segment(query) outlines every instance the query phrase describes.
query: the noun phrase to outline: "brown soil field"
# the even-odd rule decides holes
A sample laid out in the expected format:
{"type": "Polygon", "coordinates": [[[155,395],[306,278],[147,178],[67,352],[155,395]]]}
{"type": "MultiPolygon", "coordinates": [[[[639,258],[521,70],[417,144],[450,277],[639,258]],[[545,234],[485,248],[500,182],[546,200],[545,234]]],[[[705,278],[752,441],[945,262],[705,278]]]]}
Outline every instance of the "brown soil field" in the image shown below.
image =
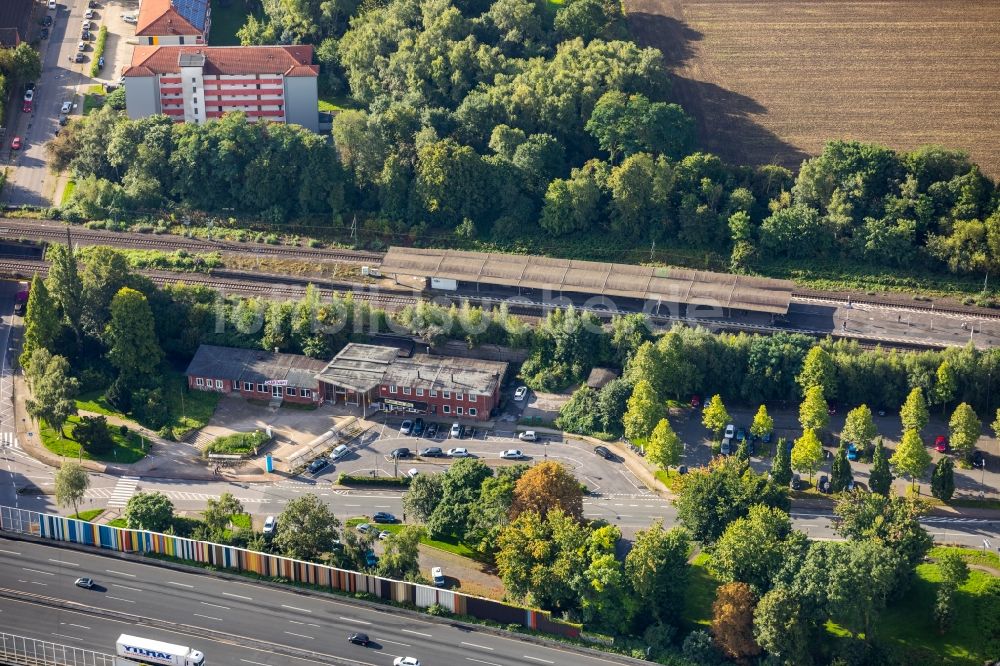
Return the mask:
{"type": "Polygon", "coordinates": [[[842,138],[881,143],[904,151],[928,143],[964,150],[994,179],[1000,178],[1000,3],[995,0],[887,0],[883,1],[811,0],[625,0],[630,26],[639,43],[660,48],[675,78],[675,96],[698,120],[703,147],[733,162],[749,164],[776,163],[795,168],[805,156],[817,154],[827,140],[842,138]]]}

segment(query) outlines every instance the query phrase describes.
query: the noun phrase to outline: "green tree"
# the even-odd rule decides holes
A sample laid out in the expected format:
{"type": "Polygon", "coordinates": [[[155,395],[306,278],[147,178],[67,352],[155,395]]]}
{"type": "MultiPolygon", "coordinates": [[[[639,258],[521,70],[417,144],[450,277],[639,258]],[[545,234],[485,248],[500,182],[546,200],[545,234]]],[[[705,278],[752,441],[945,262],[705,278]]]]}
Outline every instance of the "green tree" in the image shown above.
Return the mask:
{"type": "Polygon", "coordinates": [[[981,434],[982,425],[972,407],[967,403],[963,402],[957,406],[949,422],[950,436],[950,444],[955,451],[967,458],[972,455],[981,434]]]}
{"type": "Polygon", "coordinates": [[[139,492],[133,495],[126,504],[123,515],[129,528],[134,529],[139,529],[162,533],[172,525],[174,514],[174,506],[164,493],[156,491],[151,493],[139,492]]]}
{"type": "Polygon", "coordinates": [[[786,443],[785,438],[779,438],[776,445],[777,450],[772,462],[771,471],[771,477],[778,486],[783,488],[788,486],[791,481],[792,477],[791,456],[789,448],[786,443]]]}
{"type": "Polygon", "coordinates": [[[777,586],[761,598],[754,611],[754,636],[758,644],[781,664],[800,666],[808,666],[813,663],[811,654],[812,640],[810,628],[806,622],[800,597],[783,586],[777,586]]]}
{"type": "Polygon", "coordinates": [[[529,469],[527,465],[514,465],[497,469],[496,474],[483,480],[474,509],[470,515],[466,537],[467,542],[476,546],[478,552],[491,556],[496,551],[499,535],[509,522],[510,510],[514,500],[514,492],[518,479],[529,469]]]}
{"type": "Polygon", "coordinates": [[[61,310],[63,319],[69,324],[79,341],[81,334],[82,296],[83,290],[76,257],[68,246],[54,244],[47,249],[46,257],[50,264],[46,283],[49,292],[61,310]]]}
{"type": "Polygon", "coordinates": [[[867,451],[877,434],[870,408],[863,404],[858,407],[849,411],[846,417],[844,426],[841,432],[841,441],[852,443],[861,451],[867,451]]]}
{"type": "Polygon", "coordinates": [[[942,457],[934,469],[931,480],[931,492],[934,497],[945,502],[949,501],[955,492],[954,465],[953,460],[949,457],[942,457]]]}
{"type": "Polygon", "coordinates": [[[664,469],[670,466],[679,464],[683,450],[683,443],[671,426],[668,419],[664,418],[659,421],[648,440],[645,451],[649,460],[664,469]]]}
{"type": "Polygon", "coordinates": [[[74,400],[79,388],[79,381],[70,375],[70,367],[68,362],[63,356],[54,356],[49,359],[42,375],[33,381],[33,397],[26,401],[26,409],[32,417],[46,421],[57,432],[63,433],[63,427],[70,416],[76,414],[76,404],[74,400]]]}
{"type": "Polygon", "coordinates": [[[892,487],[893,477],[888,460],[885,454],[883,442],[880,436],[876,441],[869,478],[869,487],[872,492],[887,498],[892,487]]]}
{"type": "Polygon", "coordinates": [[[813,476],[820,468],[823,458],[823,447],[814,429],[806,429],[801,437],[795,440],[791,453],[791,468],[800,473],[808,473],[811,481],[813,476]]]}
{"type": "Polygon", "coordinates": [[[16,81],[23,82],[38,80],[42,71],[41,58],[38,51],[25,41],[17,45],[13,50],[10,65],[10,72],[16,81]]]}
{"type": "Polygon", "coordinates": [[[718,439],[720,435],[730,420],[730,416],[725,407],[719,394],[715,394],[705,406],[703,410],[702,420],[702,424],[712,432],[714,437],[718,439]]]}
{"type": "Polygon", "coordinates": [[[956,590],[968,580],[970,572],[968,566],[958,553],[948,552],[938,558],[937,564],[940,571],[942,580],[937,591],[934,612],[935,621],[941,634],[947,633],[953,624],[955,613],[954,597],[956,590]]]}
{"type": "Polygon", "coordinates": [[[687,533],[679,527],[664,531],[661,521],[657,519],[649,529],[637,531],[634,544],[625,561],[625,575],[644,609],[660,622],[672,624],[678,620],[683,611],[689,573],[688,556],[690,545],[687,533]]]}
{"type": "Polygon", "coordinates": [[[764,475],[755,473],[744,461],[730,457],[712,461],[707,469],[692,470],[686,477],[676,502],[678,519],[689,531],[694,539],[706,544],[715,543],[730,523],[749,514],[750,507],[759,504],[778,508],[787,511],[790,505],[786,491],[764,475]]]}
{"type": "Polygon", "coordinates": [[[90,484],[89,476],[83,466],[71,461],[63,461],[54,478],[56,500],[62,507],[72,503],[74,515],[79,516],[78,504],[83,499],[90,484]]]}
{"type": "Polygon", "coordinates": [[[929,415],[925,398],[923,392],[919,387],[915,387],[909,393],[900,411],[900,415],[904,431],[907,430],[912,430],[919,434],[927,424],[929,419],[929,415]]]}
{"type": "Polygon", "coordinates": [[[957,387],[957,378],[956,373],[952,366],[947,360],[943,360],[938,367],[936,374],[936,380],[934,386],[934,395],[935,399],[942,407],[942,414],[946,413],[948,403],[955,398],[957,387]]]}
{"type": "Polygon", "coordinates": [[[73,430],[73,437],[85,451],[96,454],[105,454],[113,449],[114,441],[104,416],[83,416],[73,430]]]}
{"type": "Polygon", "coordinates": [[[31,354],[38,349],[45,349],[51,352],[60,330],[60,324],[57,306],[43,280],[36,274],[32,277],[24,318],[24,333],[22,351],[19,361],[22,368],[26,368],[30,362],[31,354]]]}
{"type": "Polygon", "coordinates": [[[105,335],[109,347],[108,354],[109,361],[120,373],[119,378],[123,385],[129,387],[137,386],[154,377],[163,354],[157,340],[152,313],[146,298],[141,292],[125,287],[116,293],[111,302],[111,316],[105,335]]]}
{"type": "Polygon", "coordinates": [[[889,547],[876,541],[861,540],[848,542],[838,549],[842,552],[831,564],[827,597],[832,619],[856,635],[863,634],[866,641],[872,640],[874,631],[879,625],[878,618],[898,585],[900,571],[907,567],[900,554],[889,547]]]}
{"type": "Polygon", "coordinates": [[[843,440],[840,445],[832,463],[830,483],[832,492],[842,492],[847,490],[853,478],[852,470],[847,453],[847,448],[843,440]]]}
{"type": "Polygon", "coordinates": [[[111,304],[115,295],[123,288],[129,286],[133,280],[127,258],[121,252],[109,247],[97,246],[88,249],[83,256],[84,261],[80,276],[83,291],[82,298],[83,302],[82,325],[85,330],[98,336],[105,330],[110,314],[111,304]]]}
{"type": "Polygon", "coordinates": [[[800,423],[803,429],[820,431],[826,428],[829,423],[829,408],[824,396],[822,386],[814,385],[804,390],[805,396],[800,406],[800,423]]]}
{"type": "Polygon", "coordinates": [[[761,595],[771,589],[773,581],[787,560],[791,559],[793,554],[805,548],[807,542],[804,534],[792,531],[790,519],[787,513],[778,508],[758,505],[750,507],[747,517],[736,520],[729,524],[715,545],[710,567],[715,576],[726,582],[742,582],[750,585],[757,595],[761,595]]]}
{"type": "Polygon", "coordinates": [[[925,473],[931,462],[931,457],[924,444],[915,430],[906,430],[899,445],[889,461],[890,464],[897,474],[904,474],[910,477],[914,486],[919,480],[925,473]]]}
{"type": "Polygon", "coordinates": [[[626,437],[633,440],[647,439],[660,421],[666,417],[666,404],[660,400],[649,381],[641,380],[636,384],[628,401],[627,411],[624,416],[624,425],[626,437]]]}
{"type": "Polygon", "coordinates": [[[907,563],[898,570],[898,584],[908,581],[913,569],[922,559],[933,544],[933,540],[919,522],[920,517],[926,512],[926,504],[916,500],[902,497],[885,497],[872,493],[852,493],[842,497],[835,508],[835,512],[838,517],[837,532],[849,540],[865,540],[878,542],[900,554],[907,563]]]}
{"type": "Polygon", "coordinates": [[[229,492],[224,492],[218,499],[208,498],[203,514],[205,524],[213,535],[219,535],[229,527],[233,516],[245,513],[242,503],[229,492]]]}
{"type": "Polygon", "coordinates": [[[314,494],[310,493],[289,501],[277,520],[278,528],[273,542],[286,557],[317,562],[332,549],[335,541],[339,536],[340,523],[330,508],[314,494]]]}
{"type": "Polygon", "coordinates": [[[817,345],[811,348],[804,360],[801,372],[796,376],[796,381],[802,389],[803,395],[807,394],[808,390],[817,386],[822,389],[822,395],[829,397],[835,397],[836,381],[836,371],[832,357],[826,350],[817,345]]]}
{"type": "Polygon", "coordinates": [[[769,416],[765,405],[761,403],[753,419],[750,429],[751,435],[758,438],[762,438],[773,432],[774,426],[773,418],[769,416]]]}
{"type": "Polygon", "coordinates": [[[407,490],[403,497],[403,506],[404,512],[420,522],[426,522],[442,500],[444,495],[442,475],[434,474],[422,474],[411,480],[407,490]]]}
{"type": "Polygon", "coordinates": [[[589,387],[584,385],[574,392],[568,401],[564,403],[560,409],[559,416],[556,421],[556,425],[564,431],[587,435],[599,432],[602,426],[598,409],[598,393],[589,387]]]}
{"type": "Polygon", "coordinates": [[[431,536],[451,535],[462,538],[467,530],[476,500],[480,496],[481,487],[485,480],[493,475],[492,470],[480,460],[471,458],[459,460],[450,466],[446,473],[442,475],[442,496],[426,524],[431,536]]]}
{"type": "Polygon", "coordinates": [[[386,540],[382,555],[379,560],[377,570],[379,575],[389,578],[411,580],[419,575],[419,565],[418,561],[420,540],[428,534],[423,526],[407,525],[386,540]]]}
{"type": "Polygon", "coordinates": [[[553,235],[562,235],[589,230],[595,223],[599,214],[602,193],[592,173],[579,169],[573,169],[570,179],[555,178],[549,183],[544,198],[544,203],[539,221],[540,226],[553,235]]]}

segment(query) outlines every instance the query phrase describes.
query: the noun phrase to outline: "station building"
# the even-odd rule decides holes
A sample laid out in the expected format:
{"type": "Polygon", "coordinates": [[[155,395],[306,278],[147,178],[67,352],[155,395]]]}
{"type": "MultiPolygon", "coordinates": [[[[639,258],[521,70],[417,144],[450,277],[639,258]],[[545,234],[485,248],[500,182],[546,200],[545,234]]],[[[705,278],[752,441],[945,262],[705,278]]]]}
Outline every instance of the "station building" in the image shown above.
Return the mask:
{"type": "Polygon", "coordinates": [[[288,402],[303,404],[317,404],[326,399],[326,387],[316,379],[316,374],[326,366],[325,362],[302,355],[282,353],[273,353],[260,350],[227,347],[202,344],[198,349],[186,371],[189,388],[195,390],[236,393],[247,399],[288,402]]]}

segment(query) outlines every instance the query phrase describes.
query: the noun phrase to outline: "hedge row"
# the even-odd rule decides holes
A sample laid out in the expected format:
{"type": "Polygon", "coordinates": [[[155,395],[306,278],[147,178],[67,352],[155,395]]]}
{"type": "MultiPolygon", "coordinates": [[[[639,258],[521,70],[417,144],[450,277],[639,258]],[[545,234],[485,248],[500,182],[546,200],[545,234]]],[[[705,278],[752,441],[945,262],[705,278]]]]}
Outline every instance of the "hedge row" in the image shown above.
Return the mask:
{"type": "Polygon", "coordinates": [[[99,30],[97,38],[93,57],[90,68],[90,78],[96,78],[100,70],[98,63],[100,58],[104,52],[108,31],[106,26],[102,25],[99,30]]]}
{"type": "Polygon", "coordinates": [[[408,487],[411,481],[410,477],[373,477],[369,475],[354,475],[345,473],[341,473],[338,478],[338,485],[361,485],[376,486],[399,487],[408,487]]]}

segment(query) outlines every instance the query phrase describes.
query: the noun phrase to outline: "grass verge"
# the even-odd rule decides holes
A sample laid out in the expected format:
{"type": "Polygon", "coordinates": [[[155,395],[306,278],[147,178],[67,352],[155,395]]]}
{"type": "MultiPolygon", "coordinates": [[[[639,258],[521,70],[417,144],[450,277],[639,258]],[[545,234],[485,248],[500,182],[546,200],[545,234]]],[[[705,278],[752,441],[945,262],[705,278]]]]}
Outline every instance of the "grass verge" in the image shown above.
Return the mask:
{"type": "Polygon", "coordinates": [[[685,597],[684,612],[684,619],[692,629],[704,628],[711,623],[712,615],[712,605],[715,599],[717,588],[722,584],[707,570],[710,557],[707,553],[699,553],[690,562],[691,567],[689,575],[687,593],[685,597]]]}
{"type": "MultiPolygon", "coordinates": [[[[421,544],[458,555],[473,560],[477,559],[478,553],[468,545],[452,537],[443,537],[439,539],[434,539],[427,536],[420,539],[421,544]]],[[[400,532],[407,525],[401,524],[380,524],[374,524],[377,529],[387,531],[393,534],[400,532]]],[[[345,528],[354,529],[358,525],[369,521],[366,517],[350,518],[345,523],[345,528]]]]}
{"type": "Polygon", "coordinates": [[[319,112],[330,112],[335,113],[340,111],[361,108],[359,104],[351,98],[347,96],[326,96],[319,99],[319,112]]]}
{"type": "Polygon", "coordinates": [[[71,415],[61,432],[57,432],[46,422],[42,420],[39,435],[44,446],[50,451],[58,455],[70,458],[80,458],[107,462],[126,463],[133,463],[145,457],[142,438],[137,434],[130,431],[124,437],[116,427],[108,428],[114,443],[112,450],[103,454],[93,454],[81,448],[80,444],[71,438],[76,425],[80,423],[80,417],[71,415]]]}
{"type": "Polygon", "coordinates": [[[266,433],[261,430],[248,433],[237,433],[217,438],[207,445],[204,451],[206,455],[210,453],[234,455],[246,455],[254,452],[269,439],[266,433]]]}
{"type": "Polygon", "coordinates": [[[123,528],[128,528],[127,521],[123,518],[116,518],[108,521],[107,525],[112,527],[123,528]]]}
{"type": "Polygon", "coordinates": [[[91,522],[103,513],[105,509],[91,509],[89,510],[82,511],[77,514],[72,514],[68,516],[68,518],[91,522]]]}
{"type": "Polygon", "coordinates": [[[60,206],[64,207],[68,204],[71,199],[76,188],[76,181],[72,179],[69,179],[66,184],[60,202],[60,206]]]}

